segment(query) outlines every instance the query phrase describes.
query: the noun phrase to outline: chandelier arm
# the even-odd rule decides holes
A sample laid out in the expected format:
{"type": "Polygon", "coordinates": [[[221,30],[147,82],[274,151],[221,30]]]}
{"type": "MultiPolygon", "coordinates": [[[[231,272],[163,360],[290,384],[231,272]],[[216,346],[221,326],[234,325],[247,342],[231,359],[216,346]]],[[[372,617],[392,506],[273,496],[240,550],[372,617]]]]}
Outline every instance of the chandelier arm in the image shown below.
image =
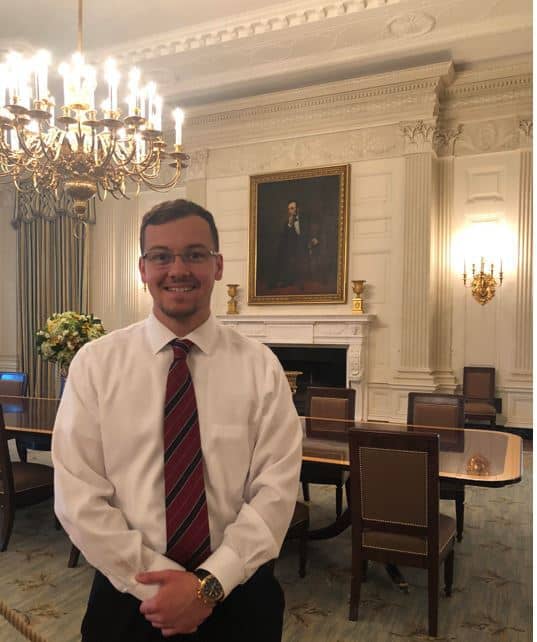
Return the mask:
{"type": "Polygon", "coordinates": [[[21,147],[28,157],[30,161],[33,160],[38,160],[39,157],[35,155],[34,151],[30,150],[26,143],[25,136],[21,134],[20,130],[24,127],[20,127],[20,123],[17,123],[16,130],[18,140],[21,147]]]}
{"type": "Polygon", "coordinates": [[[153,183],[142,175],[140,176],[142,183],[154,191],[164,191],[168,190],[176,184],[181,175],[181,171],[180,162],[178,162],[176,168],[174,176],[170,180],[165,183],[157,184],[153,183]]]}

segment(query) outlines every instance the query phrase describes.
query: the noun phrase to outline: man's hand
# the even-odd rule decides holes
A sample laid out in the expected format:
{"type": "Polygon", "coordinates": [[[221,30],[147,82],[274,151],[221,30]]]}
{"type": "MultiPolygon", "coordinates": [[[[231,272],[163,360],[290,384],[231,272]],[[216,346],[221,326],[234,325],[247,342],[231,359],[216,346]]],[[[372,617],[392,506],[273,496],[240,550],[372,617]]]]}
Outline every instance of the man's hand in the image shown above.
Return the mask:
{"type": "Polygon", "coordinates": [[[190,633],[196,631],[198,627],[212,612],[213,607],[206,604],[196,596],[200,581],[194,574],[185,571],[168,570],[160,571],[139,573],[136,577],[137,581],[143,584],[159,584],[158,593],[153,597],[142,602],[140,611],[153,626],[160,629],[164,637],[182,633],[190,633]]]}

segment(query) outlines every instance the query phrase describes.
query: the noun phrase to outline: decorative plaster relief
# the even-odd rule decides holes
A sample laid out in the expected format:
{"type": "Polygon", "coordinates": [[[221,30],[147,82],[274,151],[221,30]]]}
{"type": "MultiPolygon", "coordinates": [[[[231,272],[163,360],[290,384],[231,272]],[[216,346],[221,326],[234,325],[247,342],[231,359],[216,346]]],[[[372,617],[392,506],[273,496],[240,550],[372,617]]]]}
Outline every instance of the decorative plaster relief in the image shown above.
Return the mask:
{"type": "Polygon", "coordinates": [[[471,122],[465,123],[463,132],[457,141],[456,148],[456,155],[488,153],[518,149],[520,142],[520,132],[518,124],[514,118],[509,117],[507,118],[477,122],[471,122]]]}
{"type": "Polygon", "coordinates": [[[429,32],[435,27],[436,21],[432,16],[422,12],[414,12],[406,15],[394,17],[387,25],[386,30],[389,35],[398,38],[418,37],[429,32]]]}
{"type": "Polygon", "coordinates": [[[349,381],[360,381],[363,377],[364,373],[364,369],[362,364],[362,360],[361,356],[362,350],[361,346],[354,344],[349,347],[348,352],[348,375],[349,381]]]}
{"type": "Polygon", "coordinates": [[[371,158],[400,155],[403,149],[403,142],[395,125],[371,129],[303,137],[292,140],[274,141],[212,150],[208,160],[207,175],[211,178],[257,174],[301,167],[311,167],[331,164],[350,163],[371,158]],[[385,151],[373,152],[368,142],[376,139],[384,141],[382,147],[385,151]]]}
{"type": "Polygon", "coordinates": [[[520,132],[519,141],[521,148],[532,147],[533,143],[533,119],[519,119],[519,134],[520,132]]]}
{"type": "Polygon", "coordinates": [[[186,173],[187,180],[192,180],[206,178],[207,174],[207,165],[209,154],[208,149],[198,149],[190,154],[190,161],[188,169],[186,173]]]}

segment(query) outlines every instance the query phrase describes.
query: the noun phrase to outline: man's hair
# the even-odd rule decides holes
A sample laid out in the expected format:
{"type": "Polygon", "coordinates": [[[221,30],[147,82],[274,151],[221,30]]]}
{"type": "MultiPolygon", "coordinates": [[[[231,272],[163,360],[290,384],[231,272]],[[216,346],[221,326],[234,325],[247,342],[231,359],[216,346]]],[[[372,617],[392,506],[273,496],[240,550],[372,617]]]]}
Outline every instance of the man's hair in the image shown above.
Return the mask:
{"type": "Polygon", "coordinates": [[[219,251],[219,238],[213,215],[208,211],[199,205],[191,201],[184,199],[178,199],[173,201],[165,201],[155,206],[144,215],[140,229],[140,244],[141,254],[144,255],[144,242],[145,230],[148,225],[160,225],[175,220],[181,219],[190,216],[198,216],[208,223],[216,251],[219,251]]]}
{"type": "Polygon", "coordinates": [[[295,203],[296,207],[299,208],[299,204],[297,200],[296,199],[292,199],[287,202],[287,206],[288,206],[292,203],[295,203]]]}

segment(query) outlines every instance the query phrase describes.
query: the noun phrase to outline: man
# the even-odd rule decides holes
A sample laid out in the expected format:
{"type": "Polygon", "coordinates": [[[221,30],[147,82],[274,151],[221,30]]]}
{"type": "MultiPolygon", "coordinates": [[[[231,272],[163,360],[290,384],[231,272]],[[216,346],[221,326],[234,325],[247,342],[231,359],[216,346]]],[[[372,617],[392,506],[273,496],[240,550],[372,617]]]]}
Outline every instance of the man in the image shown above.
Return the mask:
{"type": "Polygon", "coordinates": [[[55,510],[71,539],[97,570],[82,627],[83,642],[143,642],[163,639],[229,642],[257,640],[271,642],[282,639],[283,595],[266,562],[277,557],[295,506],[301,456],[301,430],[286,378],[277,359],[267,347],[218,324],[209,310],[214,281],[222,279],[223,261],[212,214],[190,201],[178,200],[157,205],[142,218],[140,272],[153,298],[153,312],[147,319],[85,345],[73,360],[54,429],[55,510]]]}
{"type": "Polygon", "coordinates": [[[311,260],[312,254],[317,254],[319,245],[318,234],[315,233],[318,228],[314,223],[300,213],[298,202],[294,200],[289,200],[287,206],[287,219],[281,231],[278,244],[277,259],[278,272],[277,287],[297,286],[301,290],[305,281],[311,277],[311,260]]]}

